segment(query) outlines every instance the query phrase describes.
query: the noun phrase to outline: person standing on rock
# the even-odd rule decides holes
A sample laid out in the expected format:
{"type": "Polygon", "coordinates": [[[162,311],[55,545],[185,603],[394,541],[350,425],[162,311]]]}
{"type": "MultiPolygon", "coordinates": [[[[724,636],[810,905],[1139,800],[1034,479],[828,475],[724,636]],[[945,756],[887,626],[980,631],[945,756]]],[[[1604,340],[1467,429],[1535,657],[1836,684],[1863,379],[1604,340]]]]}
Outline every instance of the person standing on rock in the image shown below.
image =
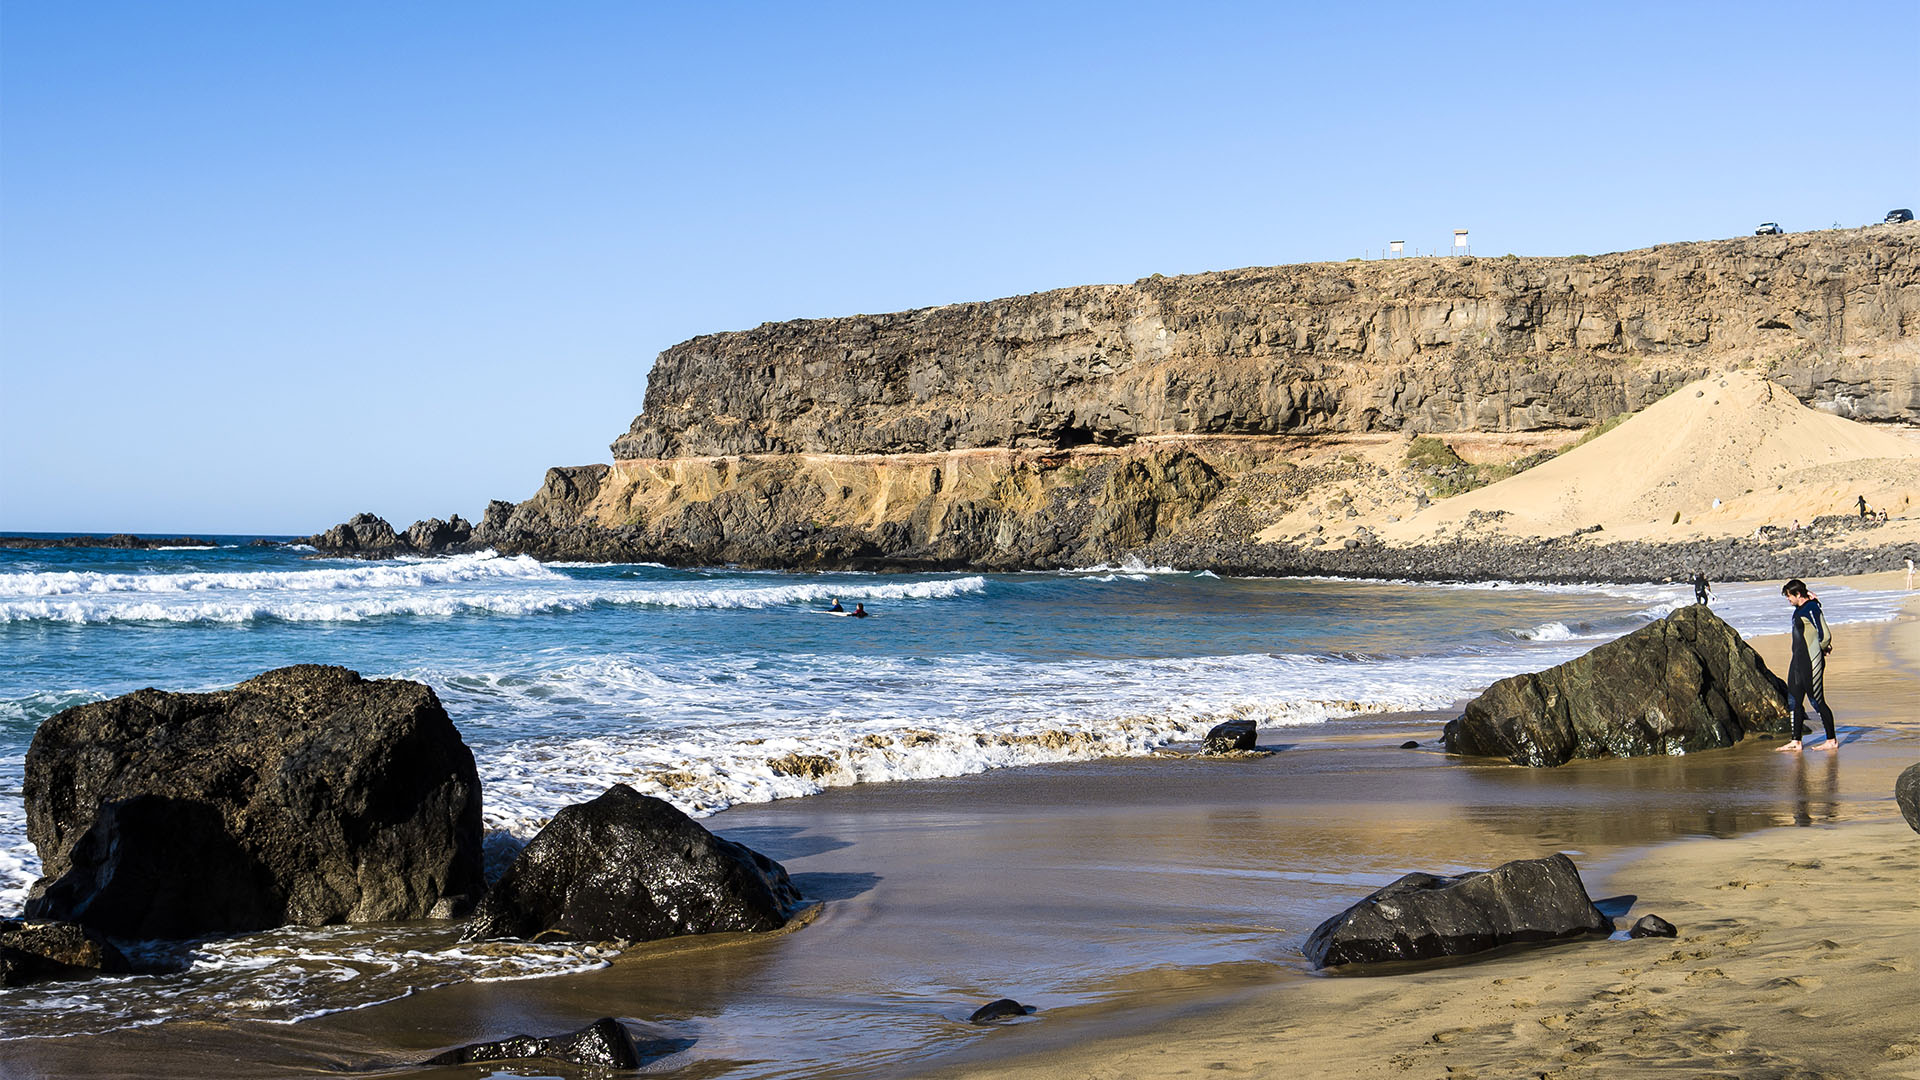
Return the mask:
{"type": "Polygon", "coordinates": [[[1802,579],[1794,578],[1783,586],[1782,593],[1795,606],[1791,621],[1792,653],[1787,682],[1788,705],[1793,714],[1794,738],[1778,749],[1782,751],[1802,750],[1804,737],[1809,733],[1805,703],[1809,698],[1821,718],[1827,740],[1822,749],[1837,750],[1838,742],[1833,713],[1824,698],[1824,661],[1832,646],[1832,639],[1817,597],[1811,595],[1802,579]]]}
{"type": "Polygon", "coordinates": [[[1707,604],[1711,596],[1710,585],[1703,572],[1697,571],[1692,580],[1696,604],[1707,604]]]}
{"type": "Polygon", "coordinates": [[[1868,506],[1863,494],[1857,497],[1859,517],[1863,520],[1867,518],[1868,514],[1868,506]]]}

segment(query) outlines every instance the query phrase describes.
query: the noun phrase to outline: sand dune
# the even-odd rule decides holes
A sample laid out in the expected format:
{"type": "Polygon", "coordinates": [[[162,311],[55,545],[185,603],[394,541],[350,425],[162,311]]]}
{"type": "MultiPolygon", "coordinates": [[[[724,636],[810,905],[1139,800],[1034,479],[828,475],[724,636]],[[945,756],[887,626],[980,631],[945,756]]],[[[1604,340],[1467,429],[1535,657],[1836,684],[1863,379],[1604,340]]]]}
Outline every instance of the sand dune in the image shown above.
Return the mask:
{"type": "Polygon", "coordinates": [[[1433,505],[1396,522],[1379,522],[1375,530],[1390,543],[1409,543],[1468,531],[1519,536],[1559,536],[1600,524],[1604,531],[1595,540],[1664,540],[1749,534],[1762,525],[1787,526],[1823,515],[1855,513],[1858,495],[1895,517],[1909,517],[1920,501],[1920,439],[1808,408],[1783,388],[1754,372],[1734,371],[1697,381],[1658,401],[1596,439],[1516,476],[1433,505]]]}

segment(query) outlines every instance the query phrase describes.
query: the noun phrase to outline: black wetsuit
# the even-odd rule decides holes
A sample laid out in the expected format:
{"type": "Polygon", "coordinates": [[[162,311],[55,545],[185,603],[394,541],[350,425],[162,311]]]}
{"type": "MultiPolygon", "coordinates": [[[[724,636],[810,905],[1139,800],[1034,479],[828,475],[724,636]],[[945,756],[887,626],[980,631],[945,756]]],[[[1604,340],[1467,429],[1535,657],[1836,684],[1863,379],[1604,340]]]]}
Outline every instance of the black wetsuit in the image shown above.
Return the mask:
{"type": "Polygon", "coordinates": [[[1692,582],[1697,604],[1704,604],[1708,603],[1709,583],[1703,574],[1697,573],[1692,582]]]}
{"type": "Polygon", "coordinates": [[[1830,647],[1831,637],[1818,600],[1809,599],[1795,607],[1792,619],[1792,655],[1788,676],[1788,702],[1794,716],[1794,739],[1800,740],[1810,733],[1805,703],[1810,700],[1822,719],[1827,739],[1832,740],[1837,736],[1833,714],[1825,701],[1823,684],[1825,652],[1830,647]]]}

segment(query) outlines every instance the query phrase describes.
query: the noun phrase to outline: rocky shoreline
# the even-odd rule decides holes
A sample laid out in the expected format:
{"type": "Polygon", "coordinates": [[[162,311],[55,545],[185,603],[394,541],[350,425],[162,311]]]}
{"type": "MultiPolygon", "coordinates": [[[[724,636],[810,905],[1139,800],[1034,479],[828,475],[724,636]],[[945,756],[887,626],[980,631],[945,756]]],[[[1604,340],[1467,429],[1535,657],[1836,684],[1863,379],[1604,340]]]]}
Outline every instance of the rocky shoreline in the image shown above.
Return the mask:
{"type": "Polygon", "coordinates": [[[25,536],[0,536],[0,549],[24,550],[72,548],[146,550],[183,547],[217,547],[217,543],[210,539],[187,537],[160,538],[139,536],[131,534],[115,534],[108,536],[29,537],[25,536]]]}
{"type": "Polygon", "coordinates": [[[1714,581],[1749,581],[1898,570],[1907,558],[1920,561],[1920,543],[1903,540],[1874,542],[1884,522],[1839,516],[1818,519],[1798,531],[1768,530],[1758,537],[1706,539],[1674,543],[1602,542],[1593,534],[1521,541],[1503,538],[1454,538],[1438,544],[1395,547],[1370,538],[1332,547],[1238,541],[1224,537],[1186,537],[1108,553],[1104,559],[1076,561],[1052,552],[1016,552],[967,558],[843,529],[802,530],[784,541],[777,533],[760,545],[700,546],[688,541],[666,542],[642,529],[577,525],[546,531],[480,528],[453,542],[415,546],[408,537],[436,534],[437,521],[417,523],[403,534],[370,513],[305,540],[320,556],[377,559],[416,555],[448,555],[488,550],[556,562],[646,562],[678,567],[728,565],[747,569],[868,572],[1045,571],[1127,563],[1233,576],[1322,576],[1431,582],[1474,581],[1635,583],[1687,579],[1698,569],[1714,581]]]}

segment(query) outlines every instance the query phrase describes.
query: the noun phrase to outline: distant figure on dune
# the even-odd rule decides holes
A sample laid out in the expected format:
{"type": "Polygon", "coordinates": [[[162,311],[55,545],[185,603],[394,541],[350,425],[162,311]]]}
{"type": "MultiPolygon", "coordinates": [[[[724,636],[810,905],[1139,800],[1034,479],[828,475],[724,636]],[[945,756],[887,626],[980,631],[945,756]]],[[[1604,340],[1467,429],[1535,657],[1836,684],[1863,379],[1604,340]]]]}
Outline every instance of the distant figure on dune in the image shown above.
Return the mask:
{"type": "Polygon", "coordinates": [[[1864,495],[1858,495],[1857,500],[1860,519],[1864,519],[1868,517],[1868,507],[1864,495]]]}
{"type": "Polygon", "coordinates": [[[1709,583],[1703,572],[1697,571],[1692,580],[1696,604],[1706,604],[1710,602],[1711,592],[1709,583]]]}
{"type": "Polygon", "coordinates": [[[1779,748],[1782,752],[1802,750],[1804,737],[1810,733],[1807,721],[1806,702],[1809,698],[1822,719],[1827,742],[1822,747],[1830,751],[1837,750],[1838,742],[1833,713],[1825,700],[1823,683],[1825,658],[1832,648],[1832,636],[1825,620],[1818,598],[1810,593],[1802,579],[1795,578],[1783,585],[1782,594],[1795,606],[1791,621],[1792,653],[1787,682],[1787,694],[1794,721],[1794,738],[1779,748]]]}

